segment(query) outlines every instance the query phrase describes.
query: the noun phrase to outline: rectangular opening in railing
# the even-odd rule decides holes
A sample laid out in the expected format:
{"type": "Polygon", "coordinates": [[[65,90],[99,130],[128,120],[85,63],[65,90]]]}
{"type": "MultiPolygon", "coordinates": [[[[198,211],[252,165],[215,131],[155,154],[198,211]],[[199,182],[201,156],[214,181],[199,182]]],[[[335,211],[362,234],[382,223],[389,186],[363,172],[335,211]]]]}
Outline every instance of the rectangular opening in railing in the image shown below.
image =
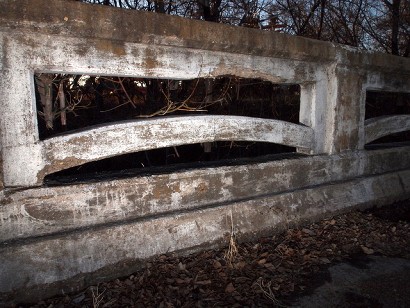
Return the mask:
{"type": "Polygon", "coordinates": [[[277,159],[285,153],[294,153],[298,147],[309,148],[312,137],[310,128],[299,125],[300,97],[300,86],[296,84],[274,84],[268,81],[230,76],[184,80],[58,74],[41,73],[35,75],[39,138],[44,142],[51,166],[47,172],[46,183],[54,183],[78,180],[97,179],[106,175],[125,176],[141,172],[154,172],[159,167],[161,172],[166,172],[166,167],[197,167],[206,164],[238,164],[264,160],[277,159]],[[65,157],[75,157],[80,153],[84,159],[65,161],[65,157]],[[65,153],[60,160],[57,156],[61,150],[65,153]],[[53,167],[54,160],[59,162],[53,167]]]}
{"type": "Polygon", "coordinates": [[[410,93],[378,91],[367,91],[366,94],[365,117],[365,131],[366,149],[376,149],[382,147],[390,147],[406,145],[410,145],[410,93]]]}
{"type": "Polygon", "coordinates": [[[56,74],[41,73],[34,76],[36,88],[36,98],[38,114],[39,134],[41,140],[54,136],[58,134],[99,124],[134,119],[152,118],[157,116],[178,115],[197,115],[201,114],[242,116],[281,120],[293,123],[299,123],[300,96],[300,87],[296,84],[275,84],[268,81],[230,76],[214,78],[199,78],[191,80],[181,80],[102,76],[56,74]]]}

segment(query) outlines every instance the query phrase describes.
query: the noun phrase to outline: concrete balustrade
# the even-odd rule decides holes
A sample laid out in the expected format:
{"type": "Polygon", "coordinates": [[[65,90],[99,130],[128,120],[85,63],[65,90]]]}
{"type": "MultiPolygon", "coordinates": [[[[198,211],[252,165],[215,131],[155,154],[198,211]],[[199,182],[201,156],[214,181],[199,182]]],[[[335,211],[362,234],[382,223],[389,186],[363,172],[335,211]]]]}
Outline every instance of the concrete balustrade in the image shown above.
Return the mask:
{"type": "Polygon", "coordinates": [[[25,0],[0,1],[0,301],[7,303],[35,300],[47,296],[78,290],[90,284],[132,272],[140,262],[155,255],[168,252],[185,253],[224,244],[233,224],[239,240],[278,231],[291,224],[299,224],[354,208],[387,204],[410,197],[410,146],[365,151],[364,145],[383,136],[410,129],[410,115],[399,115],[365,120],[366,90],[410,92],[410,59],[367,52],[344,46],[271,32],[223,25],[146,12],[129,11],[71,1],[25,0]],[[34,81],[35,73],[58,73],[179,79],[211,78],[228,75],[266,80],[276,83],[299,84],[301,89],[299,125],[277,120],[230,116],[186,116],[155,118],[113,123],[39,140],[34,81]],[[44,183],[44,176],[58,171],[114,156],[157,148],[223,140],[267,142],[295,147],[300,154],[267,161],[256,160],[234,166],[219,166],[135,176],[126,178],[48,187],[44,183]]]}

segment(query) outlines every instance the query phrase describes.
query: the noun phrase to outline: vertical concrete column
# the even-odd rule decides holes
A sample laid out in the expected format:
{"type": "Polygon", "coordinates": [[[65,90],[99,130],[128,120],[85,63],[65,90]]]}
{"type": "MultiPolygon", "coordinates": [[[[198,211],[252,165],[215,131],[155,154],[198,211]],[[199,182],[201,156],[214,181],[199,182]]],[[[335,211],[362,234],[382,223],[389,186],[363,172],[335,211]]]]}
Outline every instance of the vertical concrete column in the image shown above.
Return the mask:
{"type": "MultiPolygon", "coordinates": [[[[2,156],[2,152],[1,141],[0,144],[0,194],[1,196],[1,191],[2,191],[4,187],[3,180],[3,165],[2,156]]],[[[0,134],[1,136],[1,132],[0,130],[0,134]]]]}
{"type": "Polygon", "coordinates": [[[315,133],[315,148],[313,149],[297,148],[297,152],[305,154],[315,154],[317,134],[315,129],[316,125],[315,124],[316,120],[315,113],[315,95],[316,83],[308,83],[300,85],[300,103],[299,122],[305,125],[314,129],[315,133]]]}
{"type": "Polygon", "coordinates": [[[4,36],[0,36],[0,41],[3,46],[0,70],[1,79],[0,80],[0,134],[2,160],[3,182],[5,187],[32,186],[38,184],[38,173],[43,167],[44,163],[42,157],[42,148],[38,141],[38,136],[36,116],[34,84],[32,73],[26,62],[27,55],[24,54],[27,50],[17,42],[4,36]]]}
{"type": "MultiPolygon", "coordinates": [[[[332,154],[352,150],[356,150],[361,148],[359,138],[361,131],[360,126],[363,116],[364,93],[363,88],[363,77],[355,70],[351,70],[340,66],[340,63],[333,63],[327,67],[324,74],[320,75],[316,82],[301,85],[301,99],[300,122],[313,128],[315,133],[315,144],[313,148],[308,154],[332,154]]],[[[299,152],[307,153],[301,149],[298,149],[299,152]]]]}
{"type": "Polygon", "coordinates": [[[361,126],[363,125],[364,115],[364,110],[365,92],[363,88],[363,82],[364,76],[357,71],[358,70],[342,67],[337,67],[335,73],[335,78],[336,84],[335,86],[336,94],[333,98],[334,100],[333,104],[335,109],[334,116],[334,128],[331,141],[331,146],[329,149],[331,153],[338,153],[346,151],[354,151],[362,148],[360,142],[361,126]]]}
{"type": "Polygon", "coordinates": [[[327,68],[321,68],[317,73],[317,81],[301,84],[300,120],[301,123],[314,129],[314,145],[312,149],[308,151],[302,149],[298,149],[298,152],[309,154],[316,154],[329,153],[329,141],[333,125],[333,116],[334,110],[331,105],[334,85],[333,72],[327,68]]]}

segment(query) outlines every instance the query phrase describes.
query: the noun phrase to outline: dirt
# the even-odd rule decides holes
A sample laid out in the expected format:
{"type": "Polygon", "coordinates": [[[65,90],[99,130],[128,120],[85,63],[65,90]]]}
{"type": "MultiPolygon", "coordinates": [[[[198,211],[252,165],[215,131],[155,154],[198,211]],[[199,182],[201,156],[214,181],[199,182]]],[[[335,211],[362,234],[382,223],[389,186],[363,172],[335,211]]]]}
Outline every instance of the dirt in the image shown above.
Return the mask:
{"type": "Polygon", "coordinates": [[[408,278],[410,274],[410,260],[401,258],[394,258],[382,256],[361,256],[347,262],[342,262],[331,266],[323,271],[327,274],[325,280],[321,275],[315,278],[316,274],[312,277],[321,283],[320,287],[313,289],[311,294],[296,299],[291,306],[302,307],[360,307],[410,307],[410,281],[408,278]]]}
{"type": "Polygon", "coordinates": [[[388,206],[364,211],[355,211],[298,228],[290,229],[283,233],[261,238],[253,242],[237,243],[233,237],[230,245],[220,250],[210,250],[183,257],[171,254],[162,255],[146,263],[144,269],[131,275],[90,287],[80,293],[52,298],[25,307],[227,307],[319,307],[410,307],[410,284],[408,279],[410,272],[410,200],[388,206]]]}

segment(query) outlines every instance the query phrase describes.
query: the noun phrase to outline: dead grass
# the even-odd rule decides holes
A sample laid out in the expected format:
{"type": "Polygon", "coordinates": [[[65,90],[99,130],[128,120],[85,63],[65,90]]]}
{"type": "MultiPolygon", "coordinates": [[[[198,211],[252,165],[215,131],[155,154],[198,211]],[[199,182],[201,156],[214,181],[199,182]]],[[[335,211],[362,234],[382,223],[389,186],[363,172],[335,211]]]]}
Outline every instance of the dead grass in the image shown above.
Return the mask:
{"type": "Polygon", "coordinates": [[[234,226],[233,219],[232,210],[230,214],[231,227],[231,231],[229,235],[229,240],[228,247],[224,254],[224,257],[225,261],[229,264],[230,268],[234,262],[239,255],[238,247],[236,241],[234,226]]]}

